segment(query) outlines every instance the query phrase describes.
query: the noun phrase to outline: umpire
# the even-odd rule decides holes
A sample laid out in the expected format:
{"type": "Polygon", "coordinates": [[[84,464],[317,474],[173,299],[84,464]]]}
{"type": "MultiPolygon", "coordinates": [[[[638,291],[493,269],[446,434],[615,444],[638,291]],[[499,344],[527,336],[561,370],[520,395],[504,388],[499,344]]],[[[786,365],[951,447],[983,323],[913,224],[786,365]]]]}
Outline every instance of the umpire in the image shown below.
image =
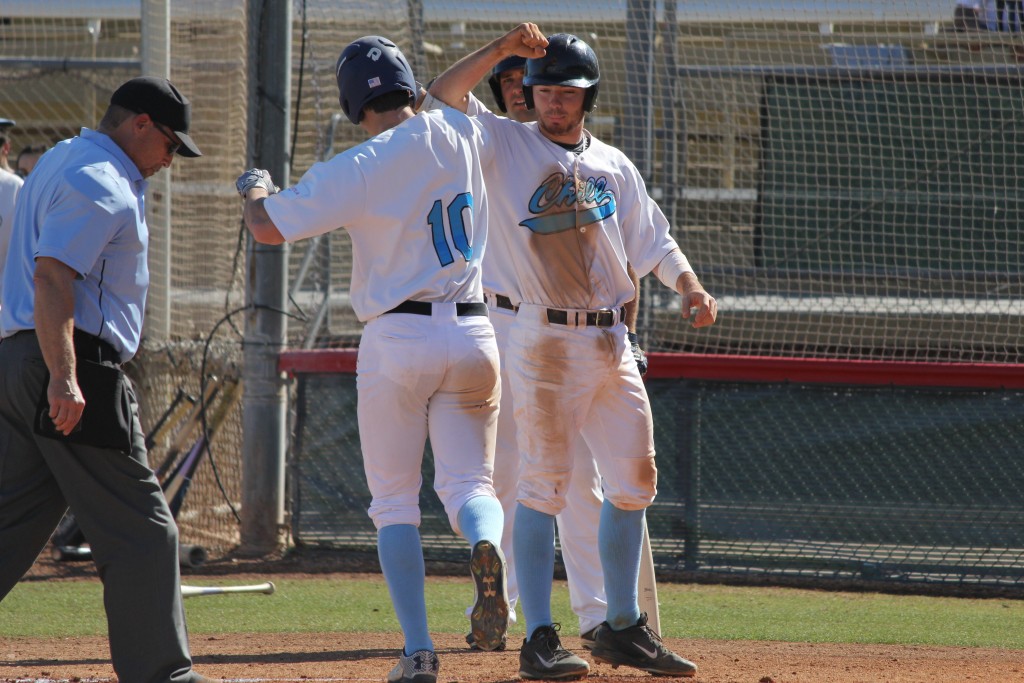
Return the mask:
{"type": "Polygon", "coordinates": [[[103,587],[112,663],[119,680],[128,683],[194,683],[210,680],[192,671],[180,586],[177,528],[155,475],[149,468],[134,390],[118,367],[134,356],[139,346],[149,279],[147,262],[148,236],[144,205],[145,179],[171,165],[174,155],[197,158],[201,153],[189,136],[191,102],[165,79],[142,77],[126,81],[114,93],[97,130],[83,128],[79,136],[61,142],[41,158],[19,196],[3,283],[0,325],[0,601],[31,567],[69,506],[88,539],[103,587]]]}

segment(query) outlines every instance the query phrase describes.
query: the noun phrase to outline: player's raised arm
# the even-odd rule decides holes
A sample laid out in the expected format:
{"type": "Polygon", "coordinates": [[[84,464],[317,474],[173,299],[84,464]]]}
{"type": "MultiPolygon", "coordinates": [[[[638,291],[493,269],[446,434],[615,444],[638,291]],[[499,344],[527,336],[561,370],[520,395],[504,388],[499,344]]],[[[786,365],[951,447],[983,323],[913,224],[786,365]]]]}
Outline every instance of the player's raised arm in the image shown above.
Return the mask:
{"type": "Polygon", "coordinates": [[[527,58],[542,57],[548,40],[534,23],[523,23],[505,34],[459,60],[434,80],[429,89],[429,95],[465,113],[468,105],[468,94],[477,83],[490,73],[491,69],[503,59],[515,54],[527,58]]]}
{"type": "Polygon", "coordinates": [[[269,172],[261,169],[250,169],[243,173],[236,181],[236,189],[244,200],[243,215],[243,220],[257,242],[274,245],[281,244],[286,241],[264,207],[264,199],[271,194],[277,193],[278,189],[272,180],[269,172]]]}

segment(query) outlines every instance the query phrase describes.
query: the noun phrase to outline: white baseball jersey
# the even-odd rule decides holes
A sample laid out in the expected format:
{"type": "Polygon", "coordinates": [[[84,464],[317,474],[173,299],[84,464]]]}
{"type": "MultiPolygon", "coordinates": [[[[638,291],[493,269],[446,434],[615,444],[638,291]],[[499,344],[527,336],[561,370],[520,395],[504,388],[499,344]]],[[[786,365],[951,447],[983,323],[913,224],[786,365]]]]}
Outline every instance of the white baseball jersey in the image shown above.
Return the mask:
{"type": "Polygon", "coordinates": [[[406,300],[434,302],[482,302],[481,263],[485,249],[487,200],[481,167],[490,148],[486,143],[487,135],[476,121],[451,108],[417,115],[398,126],[310,168],[295,185],[265,199],[265,208],[284,238],[290,242],[344,227],[352,237],[353,257],[350,292],[353,309],[361,321],[372,319],[406,300]]]}
{"type": "Polygon", "coordinates": [[[518,429],[518,443],[522,464],[517,500],[535,510],[556,515],[565,508],[567,484],[573,476],[572,445],[581,433],[604,476],[606,499],[622,510],[640,509],[650,504],[656,493],[652,414],[646,391],[627,342],[625,325],[616,313],[610,326],[581,325],[581,312],[619,308],[635,296],[627,261],[642,278],[678,247],[670,234],[668,220],[648,193],[637,168],[622,153],[587,134],[588,146],[578,154],[543,137],[536,122],[524,124],[477,109],[475,118],[490,135],[494,151],[492,165],[486,169],[490,215],[505,218],[491,226],[491,247],[507,256],[520,304],[505,356],[518,429]],[[566,311],[561,325],[553,308],[566,311]]]}
{"type": "Polygon", "coordinates": [[[418,115],[306,172],[297,185],[265,199],[266,210],[285,240],[292,241],[344,227],[352,237],[353,263],[350,292],[356,317],[365,322],[357,359],[358,421],[365,474],[372,498],[368,513],[378,529],[395,524],[419,525],[422,452],[429,433],[436,468],[434,486],[454,529],[458,530],[458,514],[468,500],[481,495],[494,496],[492,481],[494,442],[500,393],[498,353],[493,329],[482,303],[481,268],[487,230],[487,201],[482,172],[488,137],[476,121],[455,110],[447,109],[418,115]],[[404,301],[430,302],[427,311],[386,314],[404,301]],[[477,303],[482,310],[468,311],[457,304],[477,303]]]}
{"type": "Polygon", "coordinates": [[[0,169],[0,287],[2,287],[2,277],[12,231],[16,196],[24,182],[22,178],[6,171],[0,169]]]}
{"type": "Polygon", "coordinates": [[[518,282],[520,301],[562,309],[587,309],[614,308],[634,299],[635,291],[625,265],[629,262],[641,278],[654,269],[677,245],[669,232],[669,223],[658,205],[651,199],[639,171],[622,152],[590,136],[590,146],[578,155],[541,136],[537,123],[522,124],[487,111],[477,101],[474,116],[492,136],[495,149],[493,167],[488,168],[488,201],[492,203],[491,215],[505,217],[503,223],[492,227],[491,244],[503,241],[509,260],[488,260],[484,276],[506,290],[518,282]]]}

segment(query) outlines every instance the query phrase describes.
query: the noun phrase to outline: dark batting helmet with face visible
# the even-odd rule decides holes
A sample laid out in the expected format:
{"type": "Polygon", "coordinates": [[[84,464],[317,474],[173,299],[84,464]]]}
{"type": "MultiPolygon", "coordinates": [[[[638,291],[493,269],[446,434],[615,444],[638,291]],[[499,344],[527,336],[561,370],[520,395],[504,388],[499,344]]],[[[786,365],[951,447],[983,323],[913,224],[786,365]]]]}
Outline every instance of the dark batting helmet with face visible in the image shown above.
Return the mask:
{"type": "Polygon", "coordinates": [[[339,99],[342,109],[352,123],[357,124],[362,120],[364,107],[373,100],[383,95],[400,90],[407,90],[412,104],[418,90],[411,67],[398,47],[388,39],[378,36],[366,36],[355,41],[346,47],[339,57],[336,67],[336,76],[339,92],[339,99]]]}
{"type": "Polygon", "coordinates": [[[523,83],[524,97],[528,108],[533,109],[534,105],[532,87],[538,85],[551,85],[583,88],[587,90],[582,107],[585,112],[591,111],[596,99],[600,77],[597,57],[591,47],[577,36],[570,34],[556,34],[549,37],[545,56],[528,59],[523,83]]]}
{"type": "Polygon", "coordinates": [[[507,112],[507,106],[504,100],[501,87],[500,78],[501,74],[512,69],[525,69],[526,58],[516,55],[512,55],[500,61],[493,69],[488,82],[492,91],[497,105],[502,112],[507,112]]]}

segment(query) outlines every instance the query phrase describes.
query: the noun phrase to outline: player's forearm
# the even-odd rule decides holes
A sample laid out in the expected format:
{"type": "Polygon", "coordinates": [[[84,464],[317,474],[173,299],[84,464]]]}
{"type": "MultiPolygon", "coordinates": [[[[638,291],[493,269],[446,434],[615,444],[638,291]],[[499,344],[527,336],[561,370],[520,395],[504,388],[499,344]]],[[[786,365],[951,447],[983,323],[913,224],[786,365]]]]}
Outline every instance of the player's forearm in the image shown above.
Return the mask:
{"type": "Polygon", "coordinates": [[[256,241],[265,244],[275,245],[282,244],[285,240],[267,212],[264,203],[268,195],[264,189],[254,188],[247,193],[243,210],[243,217],[246,225],[256,241]]]}
{"type": "Polygon", "coordinates": [[[490,71],[499,61],[515,54],[529,58],[543,56],[547,40],[536,25],[531,23],[524,23],[459,60],[434,80],[429,89],[430,95],[453,107],[465,112],[468,106],[468,94],[490,71]]]}
{"type": "Polygon", "coordinates": [[[488,74],[490,70],[501,58],[495,48],[496,40],[459,60],[434,80],[428,91],[430,95],[450,106],[463,112],[467,112],[469,99],[468,95],[475,85],[488,74]]]}
{"type": "Polygon", "coordinates": [[[680,293],[683,293],[678,287],[681,275],[694,272],[685,256],[677,247],[664,257],[655,268],[653,272],[664,285],[680,293]]]}
{"type": "Polygon", "coordinates": [[[637,324],[639,304],[640,290],[639,277],[631,264],[627,263],[627,271],[635,289],[635,294],[633,298],[625,304],[625,321],[628,331],[635,333],[637,324]]]}

